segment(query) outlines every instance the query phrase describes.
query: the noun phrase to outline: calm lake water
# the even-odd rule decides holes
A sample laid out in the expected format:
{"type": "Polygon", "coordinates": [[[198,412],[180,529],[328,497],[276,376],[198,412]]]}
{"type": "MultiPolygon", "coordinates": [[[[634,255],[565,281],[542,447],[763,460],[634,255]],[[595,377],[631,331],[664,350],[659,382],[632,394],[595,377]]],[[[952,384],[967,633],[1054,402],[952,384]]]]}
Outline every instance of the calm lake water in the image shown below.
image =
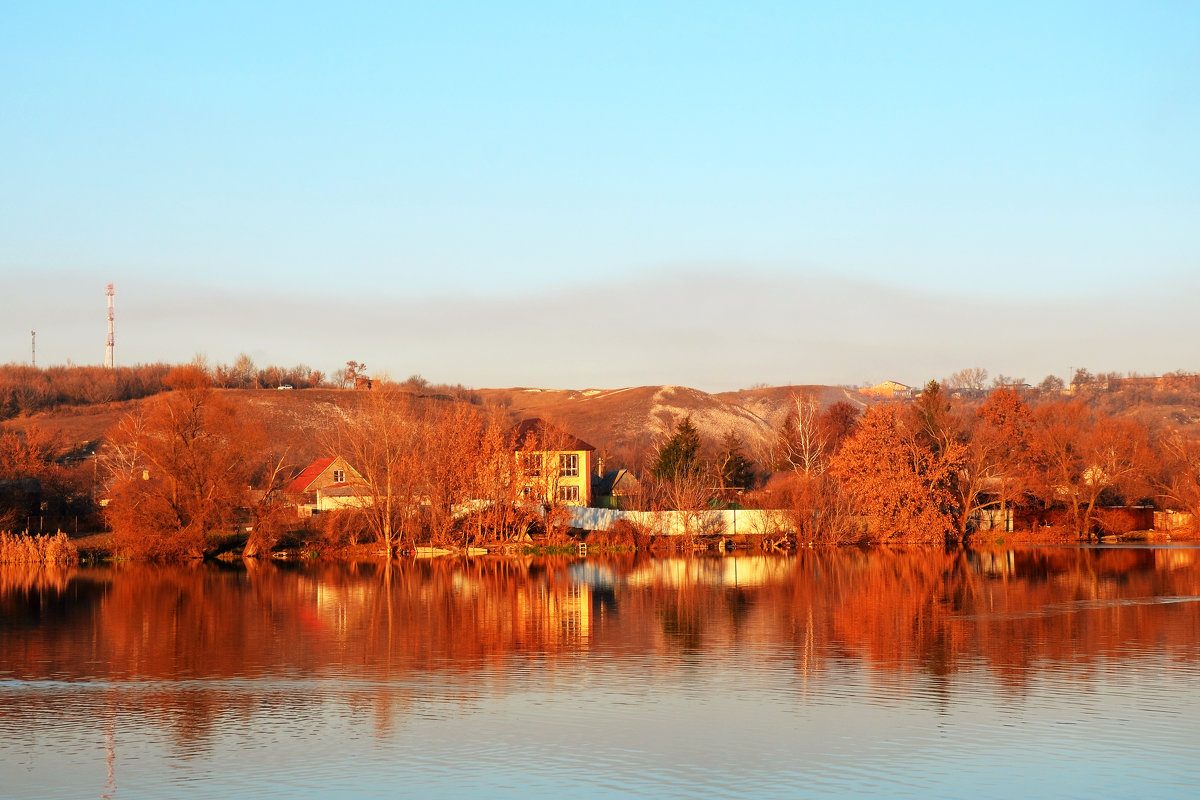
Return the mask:
{"type": "Polygon", "coordinates": [[[0,796],[33,798],[580,797],[1196,797],[1200,779],[1200,549],[1147,547],[895,552],[883,550],[804,551],[795,557],[448,559],[382,565],[135,566],[55,571],[0,568],[0,796]]]}

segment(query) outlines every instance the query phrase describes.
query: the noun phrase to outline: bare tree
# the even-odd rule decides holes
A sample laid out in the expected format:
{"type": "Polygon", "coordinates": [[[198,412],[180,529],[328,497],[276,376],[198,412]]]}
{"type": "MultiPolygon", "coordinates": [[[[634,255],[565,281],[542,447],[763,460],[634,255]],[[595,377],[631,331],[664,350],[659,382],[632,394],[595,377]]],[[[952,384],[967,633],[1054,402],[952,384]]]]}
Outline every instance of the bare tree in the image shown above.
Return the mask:
{"type": "Polygon", "coordinates": [[[996,389],[975,413],[960,411],[960,424],[964,433],[965,445],[961,464],[952,482],[956,506],[959,538],[965,538],[970,522],[987,509],[999,508],[1003,517],[1024,488],[1025,450],[1031,414],[1029,406],[1012,389],[996,389]]]}
{"type": "Polygon", "coordinates": [[[475,527],[477,540],[482,541],[490,535],[506,542],[521,537],[528,529],[532,517],[518,502],[523,486],[518,480],[520,469],[514,457],[515,449],[510,421],[502,409],[492,409],[484,420],[477,452],[472,461],[474,469],[473,479],[476,523],[475,527]]]}
{"type": "Polygon", "coordinates": [[[102,459],[109,488],[106,516],[124,552],[155,557],[200,556],[204,550],[206,533],[229,529],[239,508],[247,506],[248,487],[266,450],[261,432],[239,418],[232,406],[211,391],[208,376],[196,367],[178,367],[166,379],[174,391],[149,403],[143,413],[126,416],[113,431],[102,459]]]}
{"type": "Polygon", "coordinates": [[[348,408],[340,408],[339,417],[325,445],[329,453],[342,456],[362,476],[364,487],[357,506],[375,539],[389,552],[404,541],[405,534],[413,535],[418,510],[422,500],[422,483],[420,473],[421,438],[411,397],[386,385],[376,392],[364,393],[359,401],[348,408]]]}
{"type": "Polygon", "coordinates": [[[251,530],[243,553],[244,557],[253,558],[273,548],[286,528],[295,521],[294,509],[279,502],[279,495],[284,486],[289,469],[285,452],[265,464],[257,481],[261,489],[249,504],[251,524],[251,530]]]}
{"type": "MultiPolygon", "coordinates": [[[[707,464],[689,468],[679,468],[671,476],[659,479],[650,479],[651,510],[661,514],[674,512],[682,524],[682,534],[687,545],[694,544],[697,536],[708,531],[714,516],[710,503],[713,496],[712,487],[716,480],[707,464]]],[[[671,526],[660,525],[659,533],[671,533],[671,526]]]]}
{"type": "Polygon", "coordinates": [[[795,534],[797,544],[839,544],[851,542],[862,536],[861,532],[855,525],[855,511],[849,494],[842,490],[840,482],[827,473],[819,475],[795,474],[779,494],[783,516],[795,534]]]}
{"type": "Polygon", "coordinates": [[[1002,374],[998,374],[993,380],[992,385],[992,389],[1013,389],[1023,387],[1026,383],[1024,377],[1016,377],[1002,374]]]}
{"type": "Polygon", "coordinates": [[[450,543],[457,518],[466,511],[467,503],[478,496],[479,488],[473,461],[480,456],[484,421],[476,408],[465,404],[434,401],[427,404],[420,418],[420,455],[418,467],[425,490],[431,541],[438,544],[450,543]]]}
{"type": "Polygon", "coordinates": [[[988,371],[981,367],[971,367],[957,371],[944,381],[947,389],[954,390],[965,389],[975,391],[982,391],[987,387],[988,371]]]}
{"type": "Polygon", "coordinates": [[[1065,387],[1064,381],[1059,376],[1052,374],[1048,374],[1038,385],[1038,390],[1043,393],[1047,394],[1056,393],[1061,393],[1065,387]]]}
{"type": "Polygon", "coordinates": [[[348,360],[345,367],[341,372],[341,383],[343,388],[350,388],[354,387],[359,379],[366,376],[366,364],[353,360],[348,360]]]}
{"type": "Polygon", "coordinates": [[[1152,480],[1167,508],[1183,510],[1192,515],[1194,525],[1200,521],[1200,442],[1173,428],[1162,433],[1158,440],[1159,466],[1152,480]]]}
{"type": "Polygon", "coordinates": [[[1037,406],[1033,412],[1030,441],[1030,453],[1038,488],[1047,505],[1064,501],[1070,513],[1075,531],[1080,538],[1088,538],[1097,533],[1098,519],[1097,508],[1105,492],[1115,496],[1142,490],[1149,457],[1148,432],[1135,420],[1113,418],[1092,409],[1080,401],[1058,401],[1037,406]]]}
{"type": "Polygon", "coordinates": [[[775,439],[775,450],[772,460],[777,466],[805,475],[818,475],[824,471],[829,437],[826,428],[820,422],[821,409],[819,401],[813,392],[807,390],[792,394],[787,415],[775,439]]]}

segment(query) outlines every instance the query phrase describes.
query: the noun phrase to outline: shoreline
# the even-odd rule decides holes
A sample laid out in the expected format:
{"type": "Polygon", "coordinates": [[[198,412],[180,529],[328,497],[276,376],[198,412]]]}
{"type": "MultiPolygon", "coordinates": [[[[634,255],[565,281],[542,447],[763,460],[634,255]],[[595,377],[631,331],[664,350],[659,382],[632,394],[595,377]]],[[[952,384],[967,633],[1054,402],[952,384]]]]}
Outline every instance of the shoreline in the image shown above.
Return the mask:
{"type": "MultiPolygon", "coordinates": [[[[736,553],[787,554],[803,549],[862,547],[906,548],[913,547],[937,547],[942,545],[899,541],[838,543],[804,542],[781,546],[763,536],[741,534],[735,536],[703,538],[690,542],[684,537],[656,537],[643,546],[599,537],[593,540],[591,533],[563,542],[529,541],[463,546],[406,545],[389,554],[377,542],[326,548],[311,542],[257,556],[244,556],[245,537],[228,538],[200,560],[239,561],[243,559],[292,562],[311,561],[381,561],[398,558],[425,559],[449,557],[497,556],[501,557],[560,556],[585,556],[591,554],[622,554],[641,552],[657,555],[736,553]]],[[[1100,542],[1082,540],[1067,529],[1048,528],[1038,531],[1000,532],[976,532],[963,543],[944,546],[981,550],[1012,547],[1121,545],[1159,545],[1175,543],[1193,543],[1200,539],[1192,530],[1162,531],[1146,530],[1104,537],[1100,542]]],[[[78,551],[80,562],[100,563],[124,560],[117,555],[111,531],[68,535],[78,551]]]]}

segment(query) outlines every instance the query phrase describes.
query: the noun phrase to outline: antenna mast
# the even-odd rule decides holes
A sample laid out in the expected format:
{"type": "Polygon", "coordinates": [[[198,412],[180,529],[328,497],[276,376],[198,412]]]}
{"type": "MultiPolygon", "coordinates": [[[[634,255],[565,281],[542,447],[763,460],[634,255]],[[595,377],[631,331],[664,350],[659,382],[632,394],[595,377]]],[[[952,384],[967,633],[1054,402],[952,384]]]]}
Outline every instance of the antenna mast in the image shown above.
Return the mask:
{"type": "Polygon", "coordinates": [[[115,367],[114,356],[115,332],[114,319],[114,308],[113,304],[114,292],[114,287],[112,283],[108,283],[106,291],[107,301],[107,317],[108,327],[107,342],[104,367],[111,368],[115,367]]]}
{"type": "Polygon", "coordinates": [[[31,366],[36,367],[36,331],[31,329],[31,366]]]}

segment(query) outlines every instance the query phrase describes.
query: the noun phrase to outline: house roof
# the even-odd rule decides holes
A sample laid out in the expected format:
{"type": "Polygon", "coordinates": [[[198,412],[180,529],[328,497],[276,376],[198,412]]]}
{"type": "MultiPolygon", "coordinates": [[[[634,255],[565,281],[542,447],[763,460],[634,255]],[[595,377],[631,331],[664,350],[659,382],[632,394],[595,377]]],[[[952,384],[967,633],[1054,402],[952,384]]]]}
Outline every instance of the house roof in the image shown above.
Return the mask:
{"type": "Polygon", "coordinates": [[[618,490],[635,491],[640,484],[636,477],[626,469],[606,471],[602,476],[594,476],[592,480],[594,494],[601,496],[609,496],[616,494],[618,490]]]}
{"type": "Polygon", "coordinates": [[[553,425],[539,418],[530,418],[522,421],[512,429],[512,442],[515,450],[547,451],[552,449],[559,451],[595,451],[595,447],[553,425]]]}
{"type": "Polygon", "coordinates": [[[284,492],[288,494],[303,494],[308,491],[309,486],[327,469],[334,463],[336,457],[326,457],[315,460],[284,488],[284,492]]]}
{"type": "Polygon", "coordinates": [[[592,476],[592,486],[594,494],[601,496],[607,495],[611,495],[613,486],[621,470],[610,470],[601,475],[592,476]]]}

